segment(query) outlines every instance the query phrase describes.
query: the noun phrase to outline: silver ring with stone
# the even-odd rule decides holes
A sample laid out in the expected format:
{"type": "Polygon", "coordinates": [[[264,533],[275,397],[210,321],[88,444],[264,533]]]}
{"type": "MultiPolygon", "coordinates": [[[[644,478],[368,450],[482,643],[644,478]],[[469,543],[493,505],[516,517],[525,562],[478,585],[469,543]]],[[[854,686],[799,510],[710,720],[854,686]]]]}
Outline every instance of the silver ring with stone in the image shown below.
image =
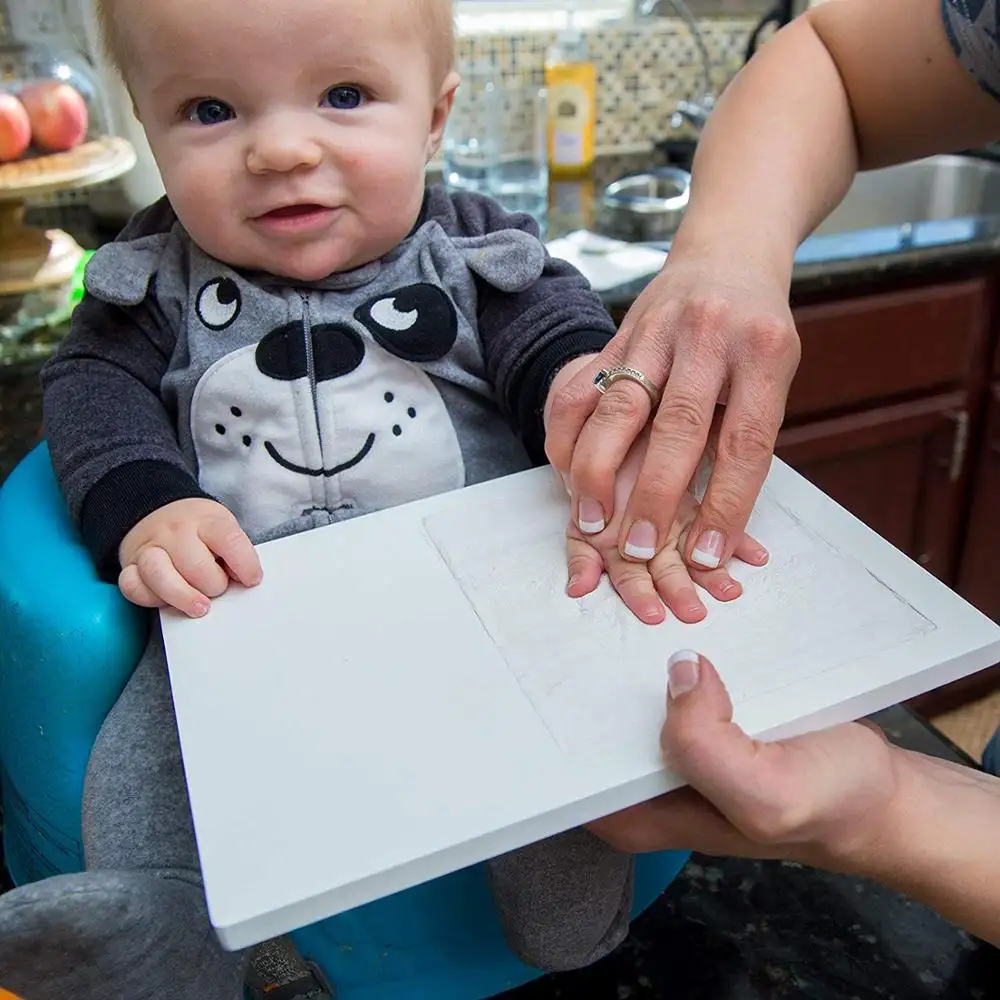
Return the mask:
{"type": "Polygon", "coordinates": [[[615,381],[626,380],[634,382],[641,386],[648,394],[654,409],[658,407],[660,400],[660,393],[658,389],[646,375],[637,369],[622,365],[600,370],[594,378],[594,385],[601,394],[605,393],[615,381]]]}

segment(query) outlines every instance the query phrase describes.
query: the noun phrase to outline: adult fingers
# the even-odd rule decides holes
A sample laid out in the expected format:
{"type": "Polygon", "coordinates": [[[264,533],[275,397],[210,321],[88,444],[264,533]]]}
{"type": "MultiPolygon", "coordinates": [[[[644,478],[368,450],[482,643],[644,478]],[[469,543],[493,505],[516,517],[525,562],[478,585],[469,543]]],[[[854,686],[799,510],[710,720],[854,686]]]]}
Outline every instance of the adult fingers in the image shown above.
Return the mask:
{"type": "Polygon", "coordinates": [[[618,850],[633,854],[669,850],[691,850],[709,854],[721,854],[740,857],[752,853],[752,847],[706,799],[689,786],[586,824],[589,830],[618,850]]]}
{"type": "MultiPolygon", "coordinates": [[[[615,513],[614,483],[616,475],[636,439],[645,428],[653,411],[652,399],[642,385],[627,379],[616,380],[602,395],[594,385],[592,373],[589,389],[593,401],[592,410],[579,432],[573,449],[570,470],[574,516],[582,532],[591,533],[602,524],[610,523],[615,513]]],[[[632,328],[624,325],[618,337],[628,337],[625,353],[616,363],[638,370],[658,389],[668,380],[673,349],[670,344],[671,319],[661,311],[646,310],[632,328]]]]}
{"type": "Polygon", "coordinates": [[[600,400],[600,395],[595,388],[594,379],[600,370],[619,364],[624,356],[627,345],[627,336],[619,333],[600,354],[578,372],[556,395],[550,405],[546,421],[546,455],[554,468],[568,477],[575,448],[581,431],[600,400]]]}
{"type": "Polygon", "coordinates": [[[716,568],[731,556],[744,531],[757,498],[770,469],[774,446],[783,420],[785,403],[795,366],[774,364],[739,369],[732,378],[729,402],[722,419],[713,465],[705,495],[690,534],[686,555],[688,563],[710,569],[716,568]]]}
{"type": "Polygon", "coordinates": [[[725,362],[721,355],[708,352],[696,356],[686,353],[676,359],[654,419],[642,467],[628,502],[619,542],[623,554],[633,559],[648,560],[658,553],[669,537],[678,510],[704,454],[719,392],[725,378],[725,362]]]}

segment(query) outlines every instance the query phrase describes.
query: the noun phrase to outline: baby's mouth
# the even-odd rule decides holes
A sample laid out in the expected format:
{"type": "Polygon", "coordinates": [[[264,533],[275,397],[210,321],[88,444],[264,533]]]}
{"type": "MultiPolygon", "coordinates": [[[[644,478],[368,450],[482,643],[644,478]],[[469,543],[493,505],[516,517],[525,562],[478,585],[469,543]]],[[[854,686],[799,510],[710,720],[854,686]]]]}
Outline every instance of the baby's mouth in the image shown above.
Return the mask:
{"type": "Polygon", "coordinates": [[[319,203],[302,202],[297,204],[280,206],[258,216],[252,220],[264,233],[276,237],[312,237],[325,232],[332,223],[338,210],[319,203]]]}
{"type": "Polygon", "coordinates": [[[316,203],[303,203],[283,207],[272,210],[264,214],[259,218],[280,220],[285,219],[296,219],[305,216],[309,216],[330,211],[326,207],[316,203]]]}

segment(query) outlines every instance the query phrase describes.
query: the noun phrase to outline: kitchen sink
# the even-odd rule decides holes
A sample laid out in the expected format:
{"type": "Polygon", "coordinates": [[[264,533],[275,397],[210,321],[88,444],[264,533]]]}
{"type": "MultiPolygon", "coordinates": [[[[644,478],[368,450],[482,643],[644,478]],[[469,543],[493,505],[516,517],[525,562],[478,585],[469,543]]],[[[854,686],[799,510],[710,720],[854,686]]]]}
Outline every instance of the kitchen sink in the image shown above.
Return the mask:
{"type": "Polygon", "coordinates": [[[857,176],[844,200],[813,234],[819,236],[889,227],[896,227],[925,222],[951,220],[1000,214],[1000,164],[958,155],[939,155],[914,162],[862,173],[857,176]]]}
{"type": "MultiPolygon", "coordinates": [[[[1000,163],[959,155],[939,155],[912,162],[858,174],[843,201],[800,247],[795,259],[801,264],[825,262],[972,241],[982,234],[983,219],[994,217],[1000,230],[1000,163]]],[[[665,199],[660,213],[654,203],[658,188],[653,186],[641,205],[618,200],[609,212],[609,195],[627,181],[642,191],[649,185],[637,183],[653,175],[641,175],[619,181],[607,188],[597,229],[601,234],[668,249],[673,229],[677,226],[683,213],[665,199]]]]}

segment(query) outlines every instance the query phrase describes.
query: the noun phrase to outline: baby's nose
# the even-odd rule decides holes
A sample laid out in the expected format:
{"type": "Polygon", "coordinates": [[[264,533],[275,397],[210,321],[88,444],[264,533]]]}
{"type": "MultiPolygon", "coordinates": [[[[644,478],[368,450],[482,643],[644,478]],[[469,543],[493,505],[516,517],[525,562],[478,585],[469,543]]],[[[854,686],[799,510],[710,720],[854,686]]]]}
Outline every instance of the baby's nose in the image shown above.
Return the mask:
{"type": "Polygon", "coordinates": [[[247,158],[247,168],[251,173],[260,174],[271,172],[288,172],[316,167],[322,160],[322,147],[302,124],[288,119],[280,120],[275,118],[261,124],[256,130],[247,158]]]}

